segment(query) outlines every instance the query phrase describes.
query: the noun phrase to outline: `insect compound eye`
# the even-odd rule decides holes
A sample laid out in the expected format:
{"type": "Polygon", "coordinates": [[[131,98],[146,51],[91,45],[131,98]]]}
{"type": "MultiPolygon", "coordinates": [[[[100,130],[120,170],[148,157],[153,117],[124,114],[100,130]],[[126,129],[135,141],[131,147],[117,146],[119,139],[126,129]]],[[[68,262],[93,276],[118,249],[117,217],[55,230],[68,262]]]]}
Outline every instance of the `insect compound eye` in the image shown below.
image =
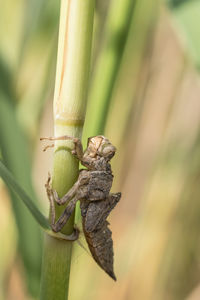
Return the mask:
{"type": "Polygon", "coordinates": [[[114,156],[116,149],[113,145],[109,143],[110,144],[106,144],[102,145],[101,152],[101,153],[104,157],[108,157],[112,158],[114,156]]]}

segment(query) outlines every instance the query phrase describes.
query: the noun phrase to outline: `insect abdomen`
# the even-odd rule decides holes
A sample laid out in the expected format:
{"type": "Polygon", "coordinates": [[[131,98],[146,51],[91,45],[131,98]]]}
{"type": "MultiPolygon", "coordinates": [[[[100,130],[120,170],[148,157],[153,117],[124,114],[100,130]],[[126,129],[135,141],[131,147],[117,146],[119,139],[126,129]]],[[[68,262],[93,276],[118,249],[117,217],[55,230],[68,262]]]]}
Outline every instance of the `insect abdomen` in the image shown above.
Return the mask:
{"type": "Polygon", "coordinates": [[[115,280],[116,280],[116,278],[113,269],[113,248],[112,233],[108,226],[109,223],[106,221],[102,227],[98,229],[91,232],[87,232],[85,229],[85,218],[83,218],[83,228],[86,240],[88,244],[91,253],[93,257],[97,263],[109,276],[115,280]]]}

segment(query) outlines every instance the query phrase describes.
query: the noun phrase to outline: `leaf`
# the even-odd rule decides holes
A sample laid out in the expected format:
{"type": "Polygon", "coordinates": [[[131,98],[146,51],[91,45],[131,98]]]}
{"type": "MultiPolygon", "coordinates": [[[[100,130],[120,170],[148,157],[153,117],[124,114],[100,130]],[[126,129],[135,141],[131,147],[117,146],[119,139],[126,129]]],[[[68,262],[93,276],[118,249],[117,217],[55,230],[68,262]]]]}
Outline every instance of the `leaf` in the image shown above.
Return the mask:
{"type": "Polygon", "coordinates": [[[8,97],[8,100],[14,102],[16,102],[15,99],[16,98],[13,91],[13,80],[11,71],[8,65],[5,61],[1,55],[0,57],[0,74],[1,78],[0,85],[0,90],[4,92],[8,97]]]}
{"type": "Polygon", "coordinates": [[[0,175],[5,182],[17,195],[23,202],[26,206],[39,225],[44,229],[50,229],[50,226],[48,221],[45,216],[41,213],[35,204],[32,200],[21,187],[14,178],[13,176],[6,167],[3,163],[4,162],[0,161],[0,175]]]}
{"type": "Polygon", "coordinates": [[[52,232],[50,225],[46,217],[42,214],[33,201],[26,193],[23,189],[17,182],[14,178],[13,176],[0,159],[0,175],[9,188],[10,187],[13,191],[18,197],[20,199],[21,199],[28,209],[36,221],[44,230],[47,233],[53,237],[62,240],[72,241],[76,240],[78,235],[79,231],[78,229],[74,229],[74,232],[70,235],[66,235],[59,232],[57,233],[52,232]]]}
{"type": "MultiPolygon", "coordinates": [[[[32,199],[37,200],[32,184],[31,177],[31,160],[30,158],[27,139],[24,135],[16,117],[15,108],[13,101],[9,99],[7,94],[4,94],[2,90],[0,90],[0,149],[3,160],[8,169],[10,170],[14,177],[27,192],[28,192],[32,199]]],[[[27,289],[33,297],[37,296],[40,282],[40,274],[42,254],[42,235],[39,227],[25,207],[22,201],[18,201],[16,194],[10,189],[11,200],[18,233],[18,238],[19,252],[25,267],[25,274],[27,286],[27,289]]]]}

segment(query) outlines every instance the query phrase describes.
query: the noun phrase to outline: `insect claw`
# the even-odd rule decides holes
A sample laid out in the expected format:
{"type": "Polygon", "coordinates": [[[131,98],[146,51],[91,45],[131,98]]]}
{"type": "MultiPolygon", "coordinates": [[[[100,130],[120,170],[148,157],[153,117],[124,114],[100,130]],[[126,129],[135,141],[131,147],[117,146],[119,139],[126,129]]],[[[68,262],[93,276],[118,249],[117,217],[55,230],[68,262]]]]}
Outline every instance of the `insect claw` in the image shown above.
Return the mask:
{"type": "Polygon", "coordinates": [[[43,148],[43,152],[45,152],[47,149],[55,147],[54,146],[54,144],[50,144],[52,145],[48,145],[43,148]]]}
{"type": "Polygon", "coordinates": [[[42,137],[41,136],[40,141],[48,139],[46,137],[42,137]]]}
{"type": "Polygon", "coordinates": [[[75,149],[71,151],[72,155],[76,155],[77,154],[75,149]]]}
{"type": "Polygon", "coordinates": [[[51,177],[50,172],[48,172],[48,176],[47,181],[45,184],[45,188],[50,190],[50,185],[51,177]]]}

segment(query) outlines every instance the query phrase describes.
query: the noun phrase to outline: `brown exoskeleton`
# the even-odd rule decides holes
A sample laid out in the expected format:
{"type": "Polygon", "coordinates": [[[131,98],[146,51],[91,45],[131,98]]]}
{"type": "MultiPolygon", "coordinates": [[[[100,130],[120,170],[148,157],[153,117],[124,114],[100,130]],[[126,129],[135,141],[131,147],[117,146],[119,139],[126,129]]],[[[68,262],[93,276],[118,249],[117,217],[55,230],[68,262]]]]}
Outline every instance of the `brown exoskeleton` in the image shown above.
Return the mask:
{"type": "Polygon", "coordinates": [[[121,196],[121,193],[110,194],[110,190],[112,186],[113,176],[109,162],[115,153],[116,149],[110,142],[108,139],[103,136],[96,136],[88,139],[87,149],[83,152],[83,148],[80,139],[66,136],[55,138],[44,138],[42,139],[55,140],[72,140],[75,146],[71,153],[78,158],[83,166],[85,166],[87,169],[80,170],[79,176],[77,181],[69,191],[60,199],[55,190],[52,190],[50,186],[50,177],[46,185],[47,193],[50,201],[51,217],[52,215],[51,225],[53,232],[59,232],[66,223],[74,210],[77,201],[80,200],[83,229],[89,248],[93,257],[100,267],[116,281],[116,278],[113,269],[113,248],[112,233],[108,227],[109,224],[106,219],[111,211],[119,201],[121,196]],[[58,205],[62,205],[68,202],[68,203],[64,211],[57,221],[55,221],[55,211],[54,200],[58,205]]]}

